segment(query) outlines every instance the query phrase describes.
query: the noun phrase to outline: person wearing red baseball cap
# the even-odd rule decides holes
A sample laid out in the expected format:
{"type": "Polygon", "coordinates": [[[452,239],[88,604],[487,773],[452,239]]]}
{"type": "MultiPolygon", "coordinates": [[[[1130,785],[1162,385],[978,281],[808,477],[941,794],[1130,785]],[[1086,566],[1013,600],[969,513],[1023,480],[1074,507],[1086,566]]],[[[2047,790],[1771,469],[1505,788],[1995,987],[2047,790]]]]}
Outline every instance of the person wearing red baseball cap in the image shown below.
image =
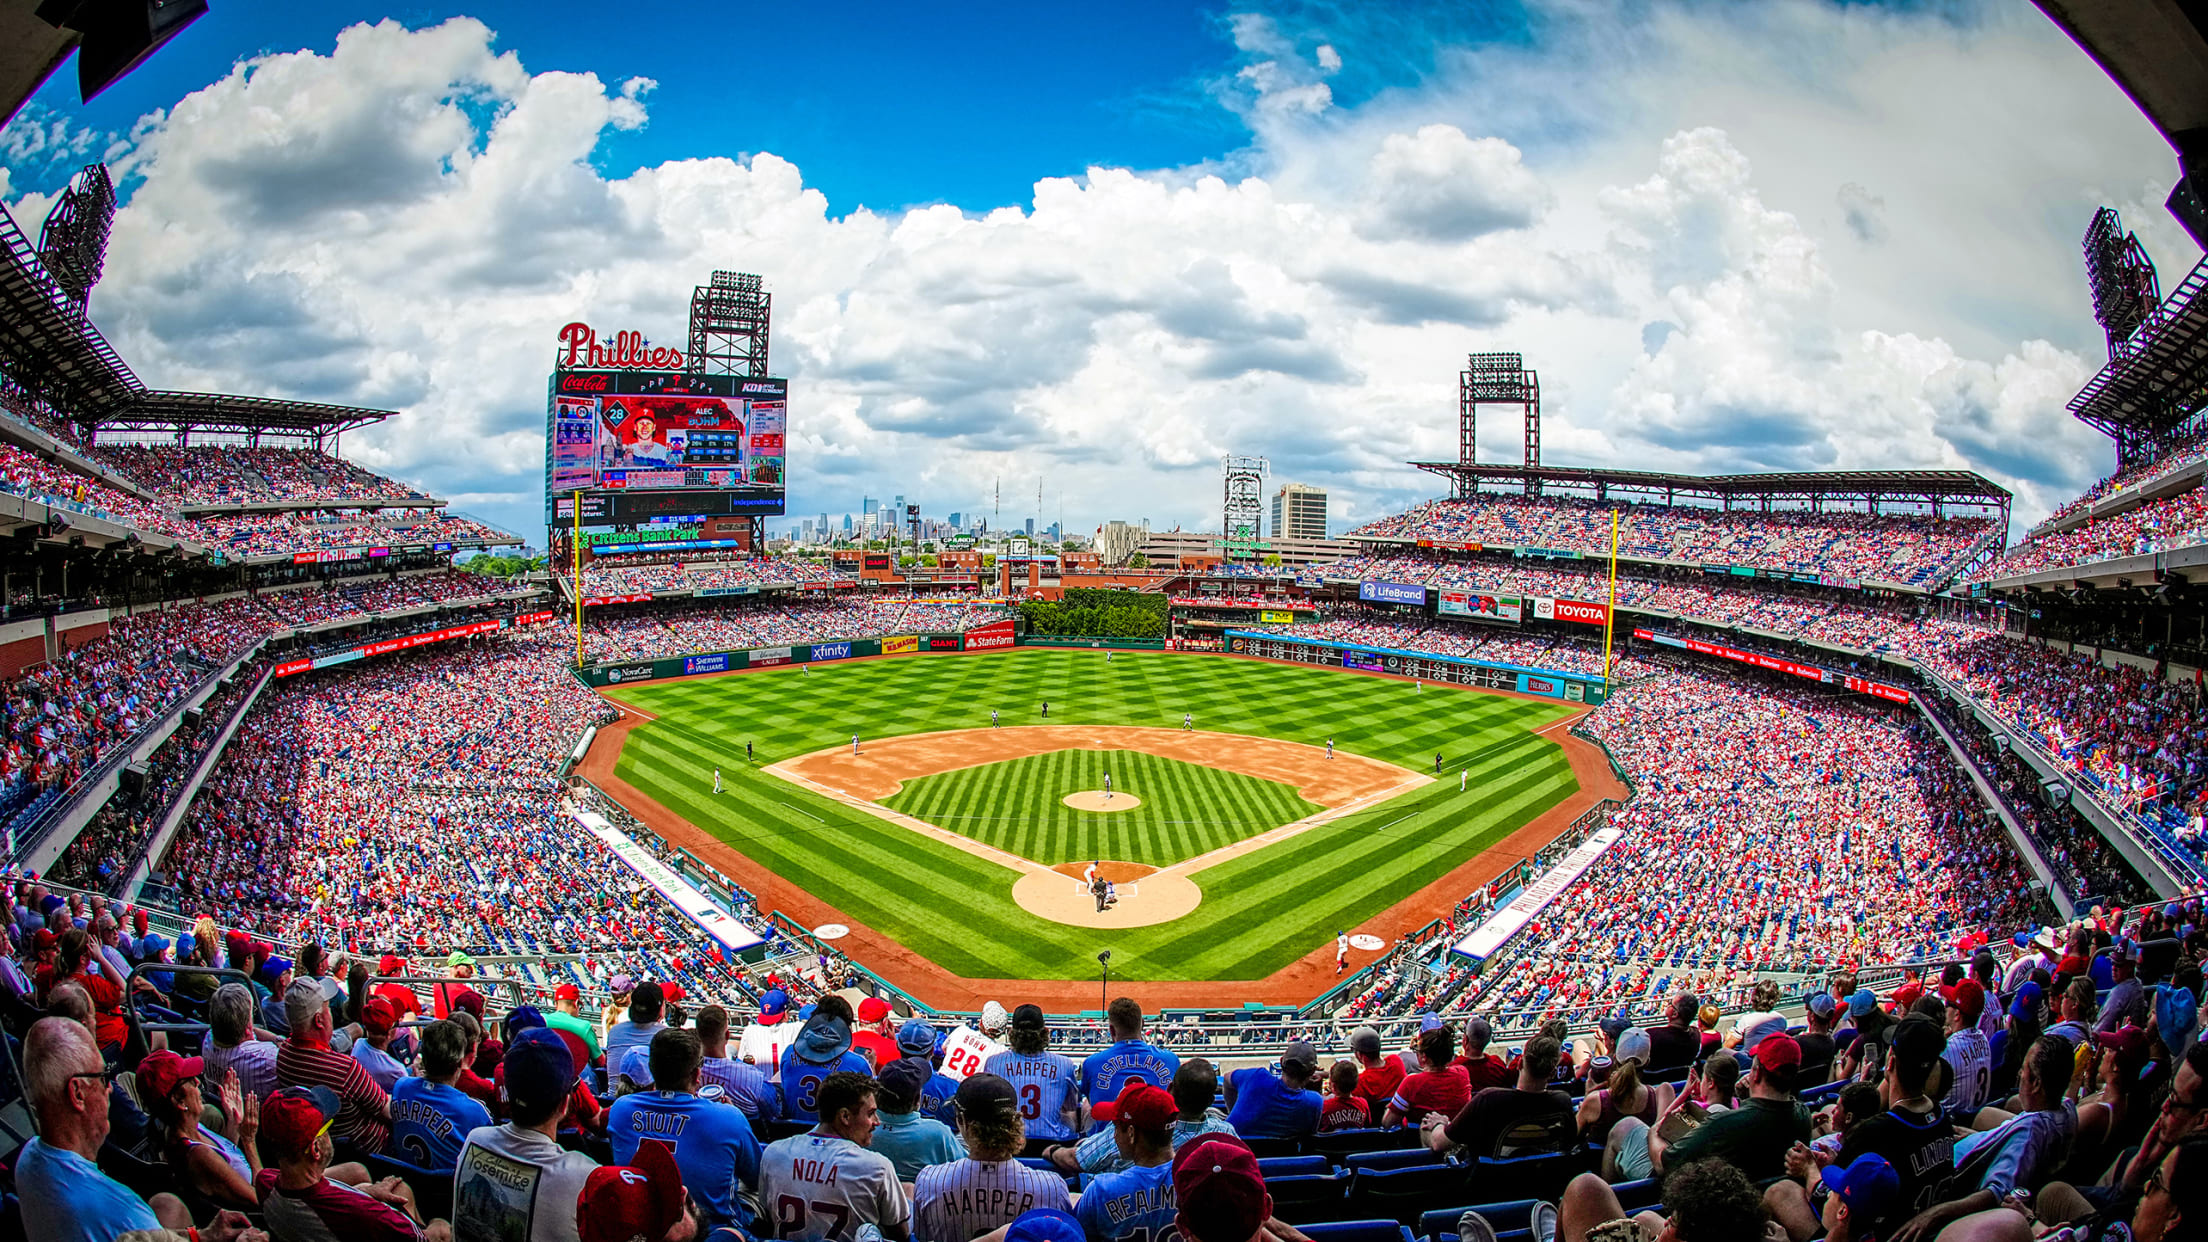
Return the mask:
{"type": "Polygon", "coordinates": [[[554,992],[555,1011],[545,1015],[547,1025],[555,1030],[572,1033],[580,1039],[587,1051],[587,1060],[595,1062],[601,1052],[599,1037],[596,1025],[582,1016],[580,988],[570,981],[559,985],[554,992]]]}
{"type": "Polygon", "coordinates": [[[1661,1136],[1662,1121],[1647,1130],[1648,1155],[1654,1171],[1715,1157],[1734,1165],[1752,1181],[1784,1174],[1786,1152],[1797,1142],[1806,1143],[1810,1136],[1810,1116],[1794,1098],[1794,1079],[1801,1060],[1800,1046],[1791,1035],[1781,1032],[1764,1036],[1755,1049],[1747,1079],[1748,1095],[1737,1107],[1714,1116],[1672,1144],[1661,1136]]]}
{"type": "Polygon", "coordinates": [[[400,1017],[394,1005],[380,994],[365,1000],[361,1012],[362,1037],[354,1041],[349,1053],[388,1094],[407,1071],[406,1066],[389,1052],[390,1045],[400,1017]]]}
{"type": "Polygon", "coordinates": [[[668,1147],[658,1140],[642,1141],[629,1165],[600,1167],[590,1173],[576,1207],[580,1242],[690,1242],[699,1235],[700,1225],[690,1205],[678,1165],[668,1147]]]}
{"type": "Polygon", "coordinates": [[[1137,1242],[1169,1236],[1176,1213],[1172,1195],[1174,1126],[1179,1116],[1178,1104],[1167,1090],[1144,1083],[1131,1081],[1116,1100],[1098,1102],[1092,1115],[1111,1124],[1114,1144],[1128,1168],[1096,1176],[1074,1210],[1091,1242],[1137,1242]]]}
{"type": "Polygon", "coordinates": [[[219,1096],[226,1134],[206,1131],[201,1126],[204,1069],[202,1060],[162,1049],[143,1057],[135,1074],[139,1095],[148,1113],[163,1125],[165,1158],[171,1167],[180,1171],[192,1190],[216,1205],[243,1210],[256,1210],[259,1200],[252,1181],[261,1169],[257,1146],[258,1102],[242,1093],[235,1071],[225,1074],[219,1096]]]}
{"type": "Polygon", "coordinates": [[[1978,1023],[1986,1002],[1984,987],[1976,980],[1966,977],[1953,984],[1944,1017],[1945,1043],[1941,1075],[1946,1084],[1941,1094],[1941,1103],[1957,1123],[1966,1125],[1978,1109],[1988,1102],[1993,1069],[1990,1042],[1978,1023]]]}
{"type": "Polygon", "coordinates": [[[397,1176],[354,1187],[327,1175],[334,1148],[329,1130],[341,1107],[337,1094],[326,1087],[286,1087],[271,1097],[261,1112],[261,1139],[265,1154],[276,1160],[276,1167],[261,1170],[255,1180],[271,1230],[278,1237],[341,1238],[351,1242],[451,1242],[452,1229],[444,1220],[422,1223],[411,1188],[397,1176]]]}
{"type": "Polygon", "coordinates": [[[1272,1203],[1255,1159],[1246,1146],[1216,1136],[1185,1146],[1175,1157],[1172,1168],[1177,1227],[1182,1236],[1195,1242],[1249,1242],[1263,1235],[1265,1223],[1272,1215],[1272,1203]]]}
{"type": "Polygon", "coordinates": [[[892,1006],[881,997],[865,997],[856,1006],[857,1021],[852,1030],[851,1050],[867,1058],[877,1072],[903,1055],[895,1040],[892,1006]]]}
{"type": "MultiPolygon", "coordinates": [[[[420,998],[411,985],[397,982],[379,982],[373,989],[373,994],[384,998],[392,1004],[400,1022],[423,1016],[424,1012],[420,998]]],[[[377,971],[378,978],[386,980],[405,975],[408,970],[408,963],[397,954],[387,953],[380,956],[377,971]]]]}

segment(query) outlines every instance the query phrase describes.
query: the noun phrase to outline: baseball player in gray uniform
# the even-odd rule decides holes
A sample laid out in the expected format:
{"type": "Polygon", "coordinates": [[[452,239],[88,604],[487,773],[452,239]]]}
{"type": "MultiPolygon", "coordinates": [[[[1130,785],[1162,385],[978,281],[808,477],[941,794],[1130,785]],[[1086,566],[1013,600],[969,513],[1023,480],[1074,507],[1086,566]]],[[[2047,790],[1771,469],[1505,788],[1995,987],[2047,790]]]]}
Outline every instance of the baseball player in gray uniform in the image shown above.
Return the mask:
{"type": "Polygon", "coordinates": [[[812,1131],[769,1144],[760,1157],[761,1236],[806,1242],[855,1242],[859,1226],[872,1223],[889,1242],[907,1242],[911,1232],[911,1206],[890,1159],[867,1148],[879,1123],[873,1079],[858,1073],[840,1072],[829,1075],[815,1097],[821,1121],[812,1131]]]}
{"type": "Polygon", "coordinates": [[[1028,1210],[1039,1208],[1069,1210],[1071,1205],[1064,1178],[1055,1172],[1028,1167],[1017,1160],[1024,1147],[1024,1129],[1014,1086],[1003,1077],[985,1072],[974,1074],[961,1083],[955,1099],[960,1135],[969,1155],[964,1160],[923,1169],[914,1182],[915,1242],[967,1242],[1003,1227],[1028,1210]]]}

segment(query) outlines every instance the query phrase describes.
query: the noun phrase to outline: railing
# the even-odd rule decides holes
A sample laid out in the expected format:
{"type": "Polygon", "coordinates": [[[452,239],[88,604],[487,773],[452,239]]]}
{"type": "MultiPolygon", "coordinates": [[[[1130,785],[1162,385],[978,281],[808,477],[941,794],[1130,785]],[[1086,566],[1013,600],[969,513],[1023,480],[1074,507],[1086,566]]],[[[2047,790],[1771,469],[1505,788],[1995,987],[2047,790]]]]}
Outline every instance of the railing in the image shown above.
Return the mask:
{"type": "Polygon", "coordinates": [[[233,706],[221,724],[217,736],[193,767],[191,774],[164,812],[158,825],[146,840],[141,855],[126,874],[123,886],[126,899],[134,901],[139,897],[155,863],[173,840],[190,808],[190,804],[224,753],[240,727],[244,717],[272,679],[273,670],[271,666],[263,669],[255,683],[233,706]]]}

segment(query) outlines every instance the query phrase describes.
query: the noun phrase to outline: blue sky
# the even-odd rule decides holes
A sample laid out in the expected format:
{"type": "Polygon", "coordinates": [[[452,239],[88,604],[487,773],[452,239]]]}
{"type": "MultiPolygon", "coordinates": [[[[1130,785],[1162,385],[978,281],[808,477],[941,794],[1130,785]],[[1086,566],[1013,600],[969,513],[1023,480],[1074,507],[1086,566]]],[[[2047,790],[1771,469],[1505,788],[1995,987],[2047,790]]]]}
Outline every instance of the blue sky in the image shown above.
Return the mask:
{"type": "MultiPolygon", "coordinates": [[[[1520,349],[1544,379],[1547,461],[1702,470],[1971,466],[2014,488],[2026,520],[2105,473],[2112,453],[2061,408],[2103,359],[2077,263],[2077,237],[2096,205],[2119,206],[2174,283],[2199,253],[2159,208],[2175,164],[2129,101],[2036,9],[1999,0],[1880,6],[1820,0],[1524,0],[1512,5],[1245,3],[1214,6],[815,6],[267,3],[214,0],[209,16],[88,107],[65,69],[0,137],[0,199],[34,231],[66,173],[103,151],[123,175],[127,198],[92,315],[149,382],[383,406],[401,417],[346,441],[347,453],[527,533],[540,525],[544,371],[552,333],[572,319],[678,338],[688,290],[718,266],[760,272],[776,296],[775,369],[792,380],[791,514],[854,511],[862,495],[907,494],[933,514],[975,510],[1001,485],[1082,527],[1117,518],[1214,525],[1221,453],[1267,454],[1276,479],[1330,487],[1340,528],[1432,493],[1406,462],[1454,452],[1454,377],[1466,352],[1520,349]]],[[[1500,426],[1482,460],[1509,458],[1500,426]]]]}

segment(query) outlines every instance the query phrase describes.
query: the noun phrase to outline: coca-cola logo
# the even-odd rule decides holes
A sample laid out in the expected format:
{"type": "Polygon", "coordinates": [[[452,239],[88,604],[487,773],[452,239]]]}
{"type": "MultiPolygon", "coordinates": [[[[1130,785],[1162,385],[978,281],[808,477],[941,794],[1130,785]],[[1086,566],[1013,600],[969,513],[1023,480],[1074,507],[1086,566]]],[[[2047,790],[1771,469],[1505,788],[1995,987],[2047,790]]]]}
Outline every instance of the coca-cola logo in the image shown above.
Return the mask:
{"type": "Polygon", "coordinates": [[[565,393],[606,393],[611,391],[610,375],[601,373],[594,374],[576,374],[562,375],[558,391],[565,393]]]}
{"type": "Polygon", "coordinates": [[[680,350],[649,346],[640,332],[618,331],[610,341],[601,341],[589,324],[578,321],[567,324],[559,332],[559,340],[564,349],[563,367],[604,367],[617,369],[680,370],[686,361],[680,350]]]}

